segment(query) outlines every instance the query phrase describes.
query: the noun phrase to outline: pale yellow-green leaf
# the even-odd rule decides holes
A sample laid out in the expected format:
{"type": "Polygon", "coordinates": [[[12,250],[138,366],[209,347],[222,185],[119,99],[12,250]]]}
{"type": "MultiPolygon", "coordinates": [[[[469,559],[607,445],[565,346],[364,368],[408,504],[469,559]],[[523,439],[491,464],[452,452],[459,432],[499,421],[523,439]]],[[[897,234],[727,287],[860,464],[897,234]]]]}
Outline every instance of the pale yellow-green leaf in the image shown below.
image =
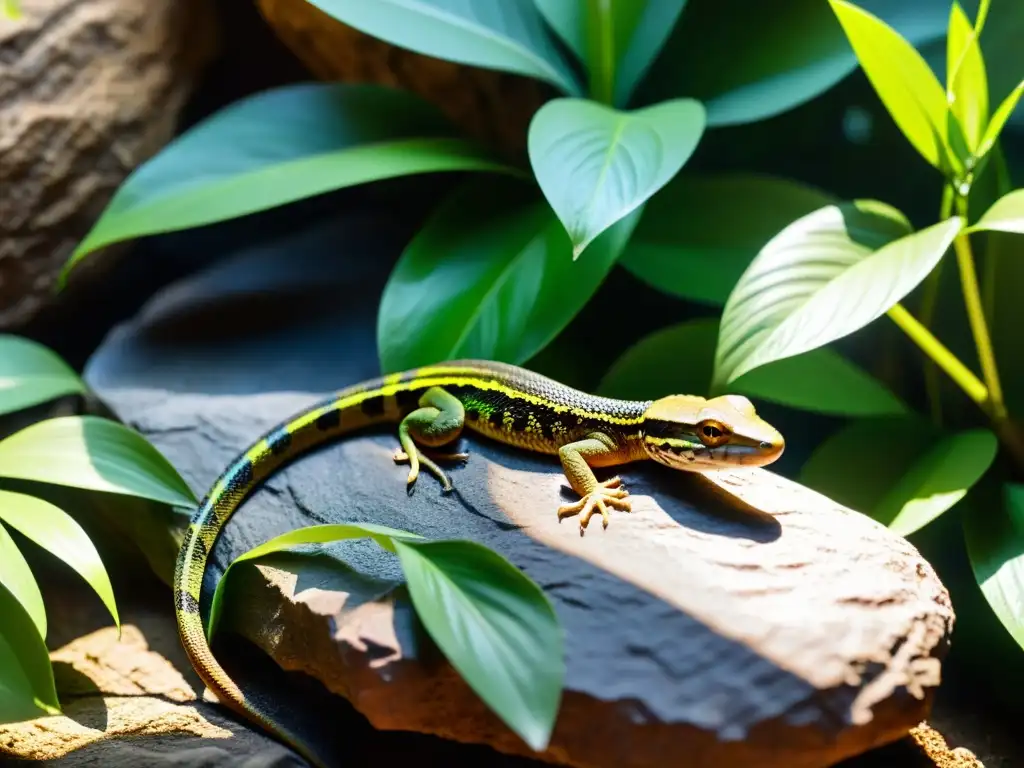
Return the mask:
{"type": "MultiPolygon", "coordinates": [[[[25,609],[42,638],[46,638],[47,628],[47,618],[42,596],[35,578],[27,562],[13,539],[4,526],[0,523],[0,585],[4,586],[25,609]]],[[[3,492],[0,492],[0,513],[2,513],[4,501],[3,492]]]]}
{"type": "Polygon", "coordinates": [[[888,111],[907,139],[930,164],[944,171],[949,167],[947,145],[947,108],[945,94],[940,83],[918,51],[885,22],[861,8],[844,0],[829,0],[865,73],[888,111]]]}
{"type": "Polygon", "coordinates": [[[958,2],[954,2],[951,8],[947,46],[947,99],[952,113],[959,122],[969,151],[976,152],[981,143],[988,118],[988,84],[985,66],[978,40],[978,36],[965,12],[958,2]]]}
{"type": "Polygon", "coordinates": [[[1020,82],[1017,86],[1002,102],[990,119],[983,138],[976,154],[980,157],[988,153],[999,137],[1006,123],[1015,109],[1021,97],[1024,93],[1024,81],[1020,82]]]}
{"type": "Polygon", "coordinates": [[[1024,189],[1019,189],[1011,192],[998,199],[980,218],[974,225],[970,227],[968,231],[998,231],[1024,234],[1024,189]]]}

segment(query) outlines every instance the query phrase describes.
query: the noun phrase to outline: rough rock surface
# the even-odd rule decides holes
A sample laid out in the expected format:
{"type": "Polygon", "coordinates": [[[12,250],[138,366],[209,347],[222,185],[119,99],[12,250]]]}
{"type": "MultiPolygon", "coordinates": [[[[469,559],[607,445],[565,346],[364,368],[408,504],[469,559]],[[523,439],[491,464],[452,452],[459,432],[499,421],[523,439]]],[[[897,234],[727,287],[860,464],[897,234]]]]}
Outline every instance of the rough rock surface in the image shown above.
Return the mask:
{"type": "Polygon", "coordinates": [[[214,29],[211,4],[199,0],[21,0],[24,16],[20,21],[0,20],[0,301],[0,329],[21,325],[49,299],[56,274],[129,172],[163,146],[173,135],[180,111],[198,73],[213,51],[214,29]]]}
{"type": "MultiPolygon", "coordinates": [[[[391,463],[394,438],[385,432],[360,436],[317,452],[273,477],[230,524],[213,557],[219,569],[241,552],[287,529],[319,522],[370,521],[438,537],[469,537],[502,551],[549,592],[566,632],[567,690],[547,760],[582,766],[729,765],[818,768],[901,737],[927,714],[954,619],[948,595],[932,570],[909,543],[869,520],[767,471],[721,474],[712,482],[654,467],[632,466],[621,473],[635,498],[633,515],[616,514],[607,532],[596,526],[582,539],[573,523],[558,525],[553,509],[567,495],[556,463],[469,438],[470,462],[452,473],[459,493],[443,498],[429,476],[407,497],[404,468],[391,463]]],[[[147,434],[201,494],[225,464],[264,429],[328,391],[376,373],[373,318],[394,242],[387,221],[340,221],[290,241],[231,258],[155,297],[136,321],[114,332],[86,369],[88,381],[121,418],[147,434]]],[[[528,751],[484,707],[422,637],[402,588],[398,565],[366,541],[334,544],[319,558],[282,555],[269,564],[242,570],[229,596],[229,623],[286,669],[305,672],[348,700],[378,728],[427,732],[525,755],[528,751]]],[[[215,568],[206,585],[207,598],[219,573],[215,568]]],[[[330,731],[318,736],[328,743],[341,737],[330,731]]]]}
{"type": "Polygon", "coordinates": [[[305,0],[256,0],[260,10],[280,38],[313,73],[321,79],[348,82],[368,82],[403,88],[433,102],[470,135],[508,153],[525,152],[527,129],[532,115],[554,92],[552,88],[526,77],[452,63],[396,47],[339,22],[305,0]]]}

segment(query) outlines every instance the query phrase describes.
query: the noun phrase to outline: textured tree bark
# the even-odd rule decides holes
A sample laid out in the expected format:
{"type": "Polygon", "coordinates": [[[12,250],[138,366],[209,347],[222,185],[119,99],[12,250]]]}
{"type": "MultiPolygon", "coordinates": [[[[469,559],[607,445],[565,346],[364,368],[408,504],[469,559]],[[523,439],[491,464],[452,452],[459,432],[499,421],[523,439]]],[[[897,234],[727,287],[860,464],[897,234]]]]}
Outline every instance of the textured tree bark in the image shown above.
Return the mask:
{"type": "Polygon", "coordinates": [[[193,87],[199,71],[215,51],[215,27],[211,4],[202,0],[23,0],[24,18],[16,22],[0,20],[0,329],[20,326],[51,299],[56,275],[127,175],[172,138],[181,109],[193,87]]]}

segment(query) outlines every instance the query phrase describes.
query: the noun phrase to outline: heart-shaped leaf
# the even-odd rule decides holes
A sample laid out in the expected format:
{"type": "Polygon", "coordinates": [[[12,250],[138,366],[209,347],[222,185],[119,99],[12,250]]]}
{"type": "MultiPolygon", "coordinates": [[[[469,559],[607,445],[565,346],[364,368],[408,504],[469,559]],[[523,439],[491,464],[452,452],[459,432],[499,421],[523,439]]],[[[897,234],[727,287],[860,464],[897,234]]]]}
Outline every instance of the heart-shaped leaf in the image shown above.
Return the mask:
{"type": "MultiPolygon", "coordinates": [[[[795,357],[783,359],[749,372],[731,384],[730,392],[806,410],[841,416],[865,417],[906,413],[906,406],[886,387],[834,350],[819,348],[795,357]]],[[[708,396],[715,394],[710,388],[719,321],[712,319],[700,319],[661,329],[642,339],[623,354],[607,372],[597,391],[606,396],[627,399],[655,399],[672,393],[708,396]],[[685,361],[677,365],[666,365],[666,361],[685,361]]]]}
{"type": "MultiPolygon", "coordinates": [[[[47,631],[47,618],[42,596],[35,578],[27,562],[14,541],[4,526],[0,523],[0,586],[5,587],[27,612],[40,636],[45,639],[47,631]]],[[[0,492],[0,512],[3,512],[4,496],[15,496],[16,494],[0,492]]]]}
{"type": "Polygon", "coordinates": [[[976,509],[963,517],[963,526],[968,554],[977,583],[996,616],[1019,645],[1024,649],[1024,485],[1008,484],[1004,488],[1003,506],[990,509],[976,509]]]}
{"type": "Polygon", "coordinates": [[[0,333],[0,415],[26,408],[63,396],[85,392],[85,385],[70,366],[57,355],[46,347],[28,339],[0,333]]]}
{"type": "Polygon", "coordinates": [[[570,241],[558,219],[531,186],[506,179],[471,180],[444,202],[406,248],[390,276],[380,304],[377,337],[382,369],[391,372],[456,358],[481,358],[521,364],[545,347],[563,329],[594,294],[614,264],[639,216],[639,210],[609,229],[594,242],[586,259],[573,262],[570,241]]]}
{"type": "Polygon", "coordinates": [[[941,170],[949,168],[947,132],[947,105],[943,88],[926,62],[913,46],[890,26],[876,16],[845,0],[829,0],[864,71],[882,102],[907,139],[928,162],[941,170]]]}
{"type": "Polygon", "coordinates": [[[704,130],[704,111],[698,101],[681,99],[630,112],[620,111],[586,100],[565,98],[549,101],[534,116],[529,129],[528,146],[531,163],[542,191],[570,235],[574,259],[599,235],[617,221],[634,211],[663,186],[682,168],[696,147],[704,130]]]}
{"type": "Polygon", "coordinates": [[[834,201],[829,195],[807,186],[786,179],[738,173],[706,176],[679,175],[654,196],[645,207],[643,216],[618,263],[655,289],[689,300],[721,306],[759,250],[791,222],[834,201]]]}
{"type": "Polygon", "coordinates": [[[393,545],[402,565],[415,611],[437,645],[471,688],[517,734],[536,752],[546,749],[558,712],[564,676],[563,635],[553,608],[541,589],[506,559],[481,545],[466,541],[413,542],[396,540],[393,545]]]}
{"type": "Polygon", "coordinates": [[[172,505],[191,507],[198,501],[188,486],[169,462],[138,433],[111,420],[93,416],[68,416],[38,422],[0,441],[0,476],[142,497],[172,505]]]}
{"type": "Polygon", "coordinates": [[[994,203],[968,231],[997,231],[1024,234],[1024,189],[1017,189],[1003,196],[994,203]]]}
{"type": "Polygon", "coordinates": [[[959,3],[954,0],[951,8],[947,46],[947,99],[950,111],[959,122],[970,153],[976,152],[981,143],[988,119],[988,84],[985,65],[974,27],[959,3]]]}
{"type": "Polygon", "coordinates": [[[581,91],[572,70],[547,32],[539,12],[531,0],[431,0],[306,0],[314,6],[347,25],[394,45],[440,59],[491,69],[511,72],[546,81],[567,93],[579,95],[581,91]]]}
{"type": "Polygon", "coordinates": [[[962,219],[955,217],[913,234],[904,216],[890,206],[872,200],[827,206],[794,222],[765,246],[741,278],[724,307],[716,360],[715,387],[723,387],[747,372],[765,364],[817,348],[857,331],[888,311],[929,274],[962,227],[962,219]]]}
{"type": "Polygon", "coordinates": [[[86,533],[78,523],[61,509],[43,500],[28,495],[0,490],[0,520],[57,557],[81,575],[103,601],[119,629],[120,625],[112,584],[98,552],[86,533]]]}
{"type": "Polygon", "coordinates": [[[886,525],[897,534],[907,536],[919,530],[961,500],[990,467],[996,455],[997,443],[991,432],[982,429],[955,433],[941,433],[914,415],[901,418],[868,419],[849,424],[819,446],[801,471],[801,482],[886,525]],[[884,440],[884,448],[879,448],[879,440],[884,440]]]}
{"type": "Polygon", "coordinates": [[[370,538],[387,551],[395,551],[391,541],[396,539],[411,540],[423,538],[417,534],[368,523],[328,524],[309,526],[293,530],[273,538],[244,553],[231,562],[216,586],[207,623],[207,636],[212,638],[218,626],[223,610],[224,595],[232,569],[237,565],[279,552],[287,551],[299,546],[314,544],[321,544],[350,539],[370,538]]]}
{"type": "Polygon", "coordinates": [[[60,706],[56,692],[52,668],[48,651],[31,618],[19,602],[4,586],[0,584],[0,615],[3,619],[0,623],[0,723],[18,722],[33,718],[41,714],[60,714],[60,706]]]}
{"type": "Polygon", "coordinates": [[[534,0],[535,4],[550,25],[586,65],[591,74],[590,97],[619,106],[627,104],[633,91],[660,51],[686,4],[686,0],[610,0],[601,3],[569,2],[562,0],[534,0]]]}
{"type": "Polygon", "coordinates": [[[454,130],[438,110],[407,92],[378,86],[316,83],[291,85],[256,94],[228,106],[184,133],[130,174],[84,241],[76,249],[64,270],[65,275],[85,255],[111,243],[223,221],[335,190],[386,178],[441,171],[510,170],[488,157],[483,150],[453,136],[454,130]]]}

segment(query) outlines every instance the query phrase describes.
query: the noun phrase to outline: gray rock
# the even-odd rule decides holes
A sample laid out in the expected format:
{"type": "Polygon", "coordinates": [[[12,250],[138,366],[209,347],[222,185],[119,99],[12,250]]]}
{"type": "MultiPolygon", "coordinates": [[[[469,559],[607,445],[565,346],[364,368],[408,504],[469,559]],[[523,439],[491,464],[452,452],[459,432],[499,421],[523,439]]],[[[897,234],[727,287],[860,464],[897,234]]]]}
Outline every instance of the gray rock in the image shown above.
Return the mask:
{"type": "MultiPolygon", "coordinates": [[[[285,670],[304,672],[347,700],[377,728],[424,732],[576,766],[775,766],[819,768],[900,737],[927,715],[954,620],[947,591],[912,545],[869,519],[764,469],[694,477],[653,466],[632,466],[620,472],[634,499],[634,514],[615,514],[607,531],[594,524],[582,539],[575,521],[559,525],[554,508],[572,496],[556,462],[467,437],[469,462],[451,470],[457,493],[445,497],[428,474],[406,495],[405,468],[392,463],[395,437],[385,430],[326,447],[276,474],[246,503],[219,541],[205,587],[207,601],[225,566],[240,553],[293,527],[326,522],[375,522],[434,538],[470,538],[500,551],[547,590],[566,632],[566,690],[551,748],[535,756],[488,711],[425,639],[410,607],[396,561],[365,540],[330,545],[321,556],[282,555],[265,564],[240,570],[228,596],[227,625],[255,643],[285,670]]],[[[117,330],[89,363],[86,379],[121,418],[148,435],[201,495],[225,465],[267,428],[334,389],[377,374],[374,339],[376,304],[390,265],[380,254],[397,251],[387,221],[339,222],[290,241],[232,258],[158,295],[134,322],[117,330]]],[[[343,737],[330,731],[317,736],[326,743],[343,737]]]]}

